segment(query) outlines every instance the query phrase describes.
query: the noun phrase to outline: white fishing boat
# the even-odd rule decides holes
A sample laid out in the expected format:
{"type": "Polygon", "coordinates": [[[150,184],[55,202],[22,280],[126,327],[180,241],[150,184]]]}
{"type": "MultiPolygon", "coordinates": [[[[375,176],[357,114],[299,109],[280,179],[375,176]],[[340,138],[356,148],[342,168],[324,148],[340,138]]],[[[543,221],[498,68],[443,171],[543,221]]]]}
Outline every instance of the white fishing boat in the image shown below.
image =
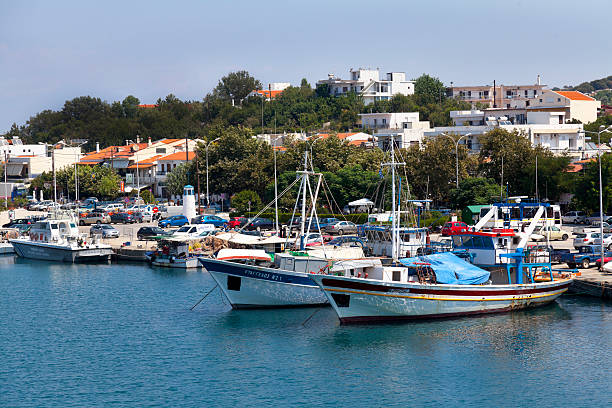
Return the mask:
{"type": "Polygon", "coordinates": [[[38,221],[32,225],[29,235],[9,240],[18,256],[33,259],[67,262],[109,262],[113,252],[111,246],[100,242],[95,238],[89,238],[79,232],[74,216],[69,213],[57,212],[50,215],[48,219],[38,221]]]}
{"type": "MultiPolygon", "coordinates": [[[[299,239],[300,250],[275,253],[270,256],[271,261],[265,260],[248,259],[248,254],[238,258],[226,257],[227,252],[220,251],[215,258],[199,257],[200,262],[217,283],[233,308],[315,306],[327,303],[327,298],[315,283],[310,279],[309,275],[328,269],[331,260],[339,260],[334,256],[363,258],[362,248],[330,248],[324,245],[311,250],[306,250],[303,239],[299,239]]],[[[315,203],[323,175],[308,171],[305,159],[305,170],[300,172],[301,176],[294,183],[301,180],[299,196],[301,199],[302,207],[300,237],[311,228],[306,228],[305,221],[307,217],[306,203],[308,191],[313,204],[315,203]],[[317,189],[310,187],[309,176],[318,175],[317,189]]],[[[252,249],[262,249],[266,246],[274,246],[284,239],[276,237],[264,238],[252,237],[247,239],[236,237],[230,239],[236,242],[243,242],[252,249]]],[[[316,219],[315,205],[311,206],[310,219],[316,219]]],[[[371,263],[381,262],[374,259],[371,263]]],[[[283,241],[288,242],[289,237],[283,241]]]]}
{"type": "MultiPolygon", "coordinates": [[[[324,292],[342,323],[445,317],[501,312],[543,305],[551,302],[567,290],[572,281],[571,273],[553,273],[550,263],[525,258],[524,244],[533,231],[529,227],[524,236],[511,239],[517,239],[514,252],[502,254],[501,258],[506,258],[507,281],[502,273],[492,279],[489,271],[480,268],[449,252],[400,259],[398,234],[391,234],[393,244],[392,265],[375,268],[366,276],[356,276],[345,273],[335,273],[325,270],[309,276],[324,292]]],[[[393,190],[393,221],[399,205],[399,198],[393,190]]],[[[392,152],[392,178],[395,185],[395,163],[392,152]]],[[[542,206],[534,218],[541,216],[543,212],[542,206]]],[[[474,239],[481,240],[482,236],[478,235],[474,239]]]]}

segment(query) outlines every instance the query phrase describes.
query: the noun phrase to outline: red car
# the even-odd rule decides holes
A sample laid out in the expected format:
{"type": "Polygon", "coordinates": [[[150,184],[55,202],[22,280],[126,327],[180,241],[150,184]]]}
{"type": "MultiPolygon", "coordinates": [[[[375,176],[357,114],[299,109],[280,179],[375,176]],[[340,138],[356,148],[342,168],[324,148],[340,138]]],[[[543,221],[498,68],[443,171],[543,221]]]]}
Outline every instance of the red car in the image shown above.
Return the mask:
{"type": "Polygon", "coordinates": [[[228,223],[229,228],[232,229],[239,228],[243,226],[247,223],[247,218],[243,217],[232,217],[228,223]]]}
{"type": "Polygon", "coordinates": [[[448,222],[443,225],[441,232],[442,236],[449,236],[466,232],[468,231],[468,227],[466,223],[462,222],[458,222],[457,221],[453,222],[448,222]]]}

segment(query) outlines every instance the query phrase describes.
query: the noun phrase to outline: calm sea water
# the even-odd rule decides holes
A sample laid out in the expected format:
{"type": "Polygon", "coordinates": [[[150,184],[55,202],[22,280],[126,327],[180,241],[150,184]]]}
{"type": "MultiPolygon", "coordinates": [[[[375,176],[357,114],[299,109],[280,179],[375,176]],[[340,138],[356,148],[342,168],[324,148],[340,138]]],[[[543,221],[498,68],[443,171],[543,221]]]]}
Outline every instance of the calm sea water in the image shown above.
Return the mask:
{"type": "Polygon", "coordinates": [[[0,405],[37,407],[108,406],[126,407],[159,406],[403,406],[559,406],[612,406],[612,305],[584,297],[567,296],[548,307],[503,315],[412,323],[400,325],[340,326],[331,308],[322,308],[305,325],[301,325],[316,309],[232,311],[216,289],[195,311],[188,310],[214,283],[206,272],[175,272],[138,265],[77,265],[51,264],[4,257],[0,259],[0,405]]]}

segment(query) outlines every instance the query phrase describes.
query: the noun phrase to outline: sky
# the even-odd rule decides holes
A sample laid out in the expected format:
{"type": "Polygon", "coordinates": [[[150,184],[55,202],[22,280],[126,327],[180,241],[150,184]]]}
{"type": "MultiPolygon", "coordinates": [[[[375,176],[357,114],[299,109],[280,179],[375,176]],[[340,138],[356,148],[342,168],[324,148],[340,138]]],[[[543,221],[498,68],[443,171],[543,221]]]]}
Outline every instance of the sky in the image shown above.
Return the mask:
{"type": "Polygon", "coordinates": [[[32,116],[45,109],[60,110],[65,101],[79,96],[90,95],[111,102],[133,95],[143,103],[153,103],[171,93],[183,100],[200,100],[215,87],[221,76],[233,71],[246,70],[263,83],[290,82],[297,86],[304,77],[313,85],[330,73],[345,78],[351,68],[380,68],[381,72],[405,72],[410,79],[426,73],[439,78],[446,84],[464,85],[505,84],[534,84],[539,73],[544,84],[555,86],[571,85],[612,75],[612,42],[609,35],[612,0],[524,0],[318,1],[255,1],[251,0],[201,1],[24,1],[0,0],[0,133],[7,131],[14,122],[21,126],[32,116]]]}

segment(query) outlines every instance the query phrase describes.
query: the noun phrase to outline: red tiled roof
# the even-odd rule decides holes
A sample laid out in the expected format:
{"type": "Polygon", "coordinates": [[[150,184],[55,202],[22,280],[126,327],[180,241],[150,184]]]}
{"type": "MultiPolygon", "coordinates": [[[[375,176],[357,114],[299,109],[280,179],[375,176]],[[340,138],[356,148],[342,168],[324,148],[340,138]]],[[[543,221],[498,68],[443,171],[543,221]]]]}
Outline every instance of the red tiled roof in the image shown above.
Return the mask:
{"type": "Polygon", "coordinates": [[[345,139],[350,136],[357,134],[358,133],[355,132],[351,133],[338,133],[337,136],[340,139],[345,139]]]}
{"type": "MultiPolygon", "coordinates": [[[[177,152],[172,154],[171,154],[158,159],[158,161],[184,161],[186,156],[186,152],[177,152]]],[[[189,150],[188,155],[188,160],[193,160],[195,157],[195,152],[189,150]]]]}
{"type": "Polygon", "coordinates": [[[594,99],[580,92],[576,91],[554,91],[557,93],[571,100],[576,100],[593,101],[594,99]]]}
{"type": "Polygon", "coordinates": [[[267,97],[265,98],[270,98],[270,94],[272,98],[275,98],[280,95],[283,91],[281,90],[271,90],[273,91],[265,90],[255,90],[251,92],[253,92],[260,95],[267,97]]]}
{"type": "Polygon", "coordinates": [[[589,163],[592,162],[596,161],[595,157],[590,159],[586,159],[573,162],[568,165],[568,169],[565,171],[571,173],[575,173],[580,171],[583,170],[584,166],[589,163]]]}
{"type": "Polygon", "coordinates": [[[140,108],[155,108],[159,106],[156,104],[141,104],[137,106],[140,108]]]}
{"type": "Polygon", "coordinates": [[[168,144],[173,143],[178,141],[182,141],[184,139],[164,139],[162,140],[159,141],[165,144],[168,144]]]}

